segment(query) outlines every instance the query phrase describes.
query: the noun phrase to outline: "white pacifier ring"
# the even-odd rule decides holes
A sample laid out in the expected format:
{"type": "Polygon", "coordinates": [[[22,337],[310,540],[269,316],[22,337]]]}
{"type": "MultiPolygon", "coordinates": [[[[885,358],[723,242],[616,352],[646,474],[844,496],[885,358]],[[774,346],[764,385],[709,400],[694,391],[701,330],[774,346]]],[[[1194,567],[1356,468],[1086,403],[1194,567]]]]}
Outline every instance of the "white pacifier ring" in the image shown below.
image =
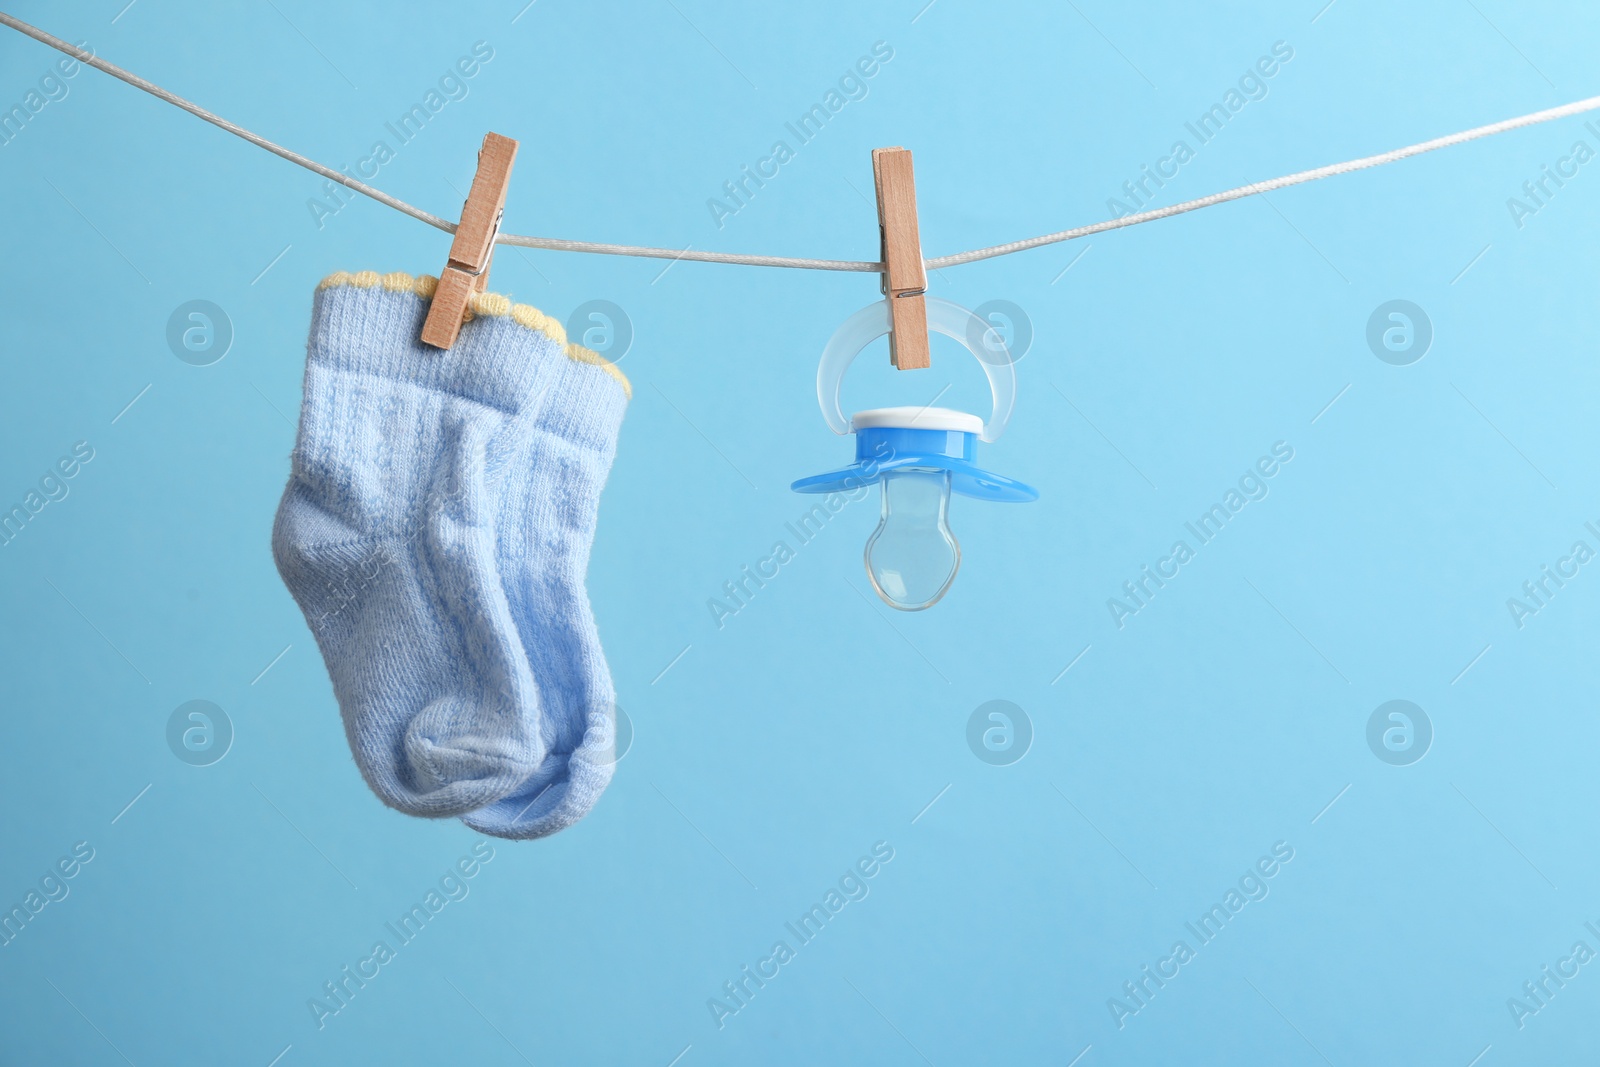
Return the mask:
{"type": "MultiPolygon", "coordinates": [[[[929,329],[959,341],[980,362],[990,385],[993,409],[979,436],[986,443],[994,441],[1003,433],[1015,406],[1016,374],[1008,351],[992,327],[975,313],[955,303],[935,297],[926,296],[927,320],[929,329]]],[[[822,354],[817,377],[818,400],[825,420],[832,431],[842,436],[852,432],[851,421],[842,413],[841,392],[844,375],[859,353],[873,341],[891,333],[889,297],[864,307],[847,318],[831,337],[822,354]]]]}

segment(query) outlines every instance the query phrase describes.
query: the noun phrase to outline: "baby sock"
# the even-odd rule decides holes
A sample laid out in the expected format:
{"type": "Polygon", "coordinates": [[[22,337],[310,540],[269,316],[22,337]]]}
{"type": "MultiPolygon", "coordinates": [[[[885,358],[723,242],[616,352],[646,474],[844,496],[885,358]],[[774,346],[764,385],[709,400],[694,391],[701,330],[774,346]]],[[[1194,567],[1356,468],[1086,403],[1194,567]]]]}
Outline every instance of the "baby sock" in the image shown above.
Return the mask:
{"type": "Polygon", "coordinates": [[[335,276],[316,294],[301,416],[290,481],[279,508],[272,541],[277,567],[313,630],[329,671],[354,757],[369,785],[386,804],[413,815],[448,817],[491,803],[520,785],[544,757],[532,709],[538,697],[494,564],[497,488],[520,436],[532,431],[536,397],[556,363],[515,334],[469,329],[448,352],[425,346],[418,340],[426,306],[408,275],[377,275],[335,276]]]}
{"type": "Polygon", "coordinates": [[[555,833],[586,815],[610,781],[615,757],[615,697],[584,585],[600,496],[613,459],[619,427],[628,397],[622,375],[586,350],[572,346],[541,401],[535,431],[526,438],[514,465],[527,476],[509,478],[502,484],[497,562],[508,601],[541,694],[540,740],[545,754],[543,762],[513,793],[462,818],[474,830],[502,837],[529,838],[555,833]]]}

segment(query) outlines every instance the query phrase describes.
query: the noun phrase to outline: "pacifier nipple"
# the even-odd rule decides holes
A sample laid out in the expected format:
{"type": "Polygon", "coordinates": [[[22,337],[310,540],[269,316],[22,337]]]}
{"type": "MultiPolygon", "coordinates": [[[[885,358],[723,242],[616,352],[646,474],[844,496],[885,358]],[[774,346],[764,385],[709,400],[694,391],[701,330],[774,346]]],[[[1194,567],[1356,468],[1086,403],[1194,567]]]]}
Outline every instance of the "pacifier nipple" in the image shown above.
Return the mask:
{"type": "Polygon", "coordinates": [[[907,611],[925,610],[943,597],[952,584],[960,564],[960,547],[947,522],[952,473],[944,470],[904,469],[882,473],[882,510],[880,522],[866,544],[865,561],[870,580],[880,597],[894,608],[907,611]]]}

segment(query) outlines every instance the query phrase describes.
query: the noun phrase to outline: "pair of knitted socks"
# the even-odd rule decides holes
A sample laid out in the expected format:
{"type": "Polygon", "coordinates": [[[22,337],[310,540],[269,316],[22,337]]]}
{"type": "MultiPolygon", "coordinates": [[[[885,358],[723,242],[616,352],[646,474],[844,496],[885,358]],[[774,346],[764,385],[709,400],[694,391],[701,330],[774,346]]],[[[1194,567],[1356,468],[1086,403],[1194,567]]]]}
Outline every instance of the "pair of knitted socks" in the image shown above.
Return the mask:
{"type": "Polygon", "coordinates": [[[494,294],[480,294],[454,348],[440,351],[419,342],[434,279],[365,273],[335,275],[321,285],[314,306],[299,434],[272,539],[277,568],[314,632],[332,680],[352,752],[366,781],[384,803],[414,816],[459,817],[480,832],[511,838],[543,837],[586,815],[611,779],[615,738],[614,693],[583,584],[601,494],[630,390],[624,377],[592,352],[567,344],[560,324],[494,294]]]}

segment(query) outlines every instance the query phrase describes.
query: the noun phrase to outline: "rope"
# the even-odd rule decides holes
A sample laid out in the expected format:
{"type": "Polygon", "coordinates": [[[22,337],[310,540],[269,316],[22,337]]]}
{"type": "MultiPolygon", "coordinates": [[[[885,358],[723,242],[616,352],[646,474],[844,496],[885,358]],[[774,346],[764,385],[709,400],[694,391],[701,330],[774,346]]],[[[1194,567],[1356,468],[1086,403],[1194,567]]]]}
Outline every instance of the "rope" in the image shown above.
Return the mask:
{"type": "Polygon", "coordinates": [[[1519,128],[1600,109],[1600,95],[1507,120],[1448,135],[1407,147],[1350,161],[1329,165],[1239,187],[1170,206],[1130,215],[1100,223],[925,261],[929,270],[954,266],[1127,227],[1273,191],[1287,187],[1377,166],[1519,128]]]}
{"type": "MultiPolygon", "coordinates": [[[[1249,184],[1166,207],[1008,243],[925,260],[928,270],[956,266],[1141,224],[1317,180],[1385,164],[1505,132],[1600,109],[1600,95],[1382,153],[1249,184]]],[[[152,95],[280,157],[444,232],[455,233],[456,225],[247,130],[159,86],[1,11],[0,23],[152,95]]],[[[663,248],[501,234],[496,238],[498,244],[561,251],[755,266],[858,272],[883,272],[881,262],[771,256],[663,248]]]]}
{"type": "Polygon", "coordinates": [[[76,47],[4,12],[0,12],[0,22],[85,64],[94,67],[270,152],[439,229],[454,233],[455,224],[421,210],[291,150],[284,148],[144,79],[76,47]]]}

